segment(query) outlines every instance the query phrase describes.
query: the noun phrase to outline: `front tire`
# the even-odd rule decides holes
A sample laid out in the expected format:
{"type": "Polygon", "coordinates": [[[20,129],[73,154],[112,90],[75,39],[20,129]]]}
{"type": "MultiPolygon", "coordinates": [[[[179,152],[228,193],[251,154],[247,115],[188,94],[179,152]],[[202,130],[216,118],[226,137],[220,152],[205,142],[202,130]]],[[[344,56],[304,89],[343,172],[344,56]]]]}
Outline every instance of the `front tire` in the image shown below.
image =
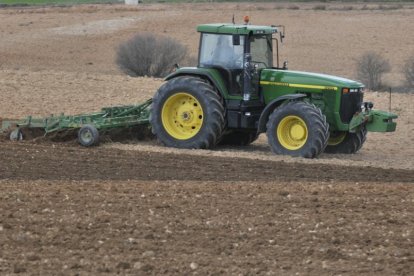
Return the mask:
{"type": "Polygon", "coordinates": [[[355,133],[345,132],[335,132],[331,133],[328,142],[328,144],[325,150],[326,153],[339,154],[353,154],[359,151],[362,147],[367,137],[367,131],[365,127],[363,127],[355,133]]]}
{"type": "Polygon", "coordinates": [[[206,149],[214,147],[222,134],[224,126],[224,108],[220,100],[219,96],[211,85],[198,78],[185,76],[174,78],[166,83],[158,90],[153,99],[150,121],[153,132],[161,143],[170,147],[196,149],[206,149]]]}
{"type": "Polygon", "coordinates": [[[288,155],[296,157],[315,158],[325,149],[329,135],[329,127],[324,116],[319,108],[309,103],[298,101],[289,102],[275,109],[269,118],[267,125],[267,134],[268,140],[273,152],[277,154],[288,155]]]}

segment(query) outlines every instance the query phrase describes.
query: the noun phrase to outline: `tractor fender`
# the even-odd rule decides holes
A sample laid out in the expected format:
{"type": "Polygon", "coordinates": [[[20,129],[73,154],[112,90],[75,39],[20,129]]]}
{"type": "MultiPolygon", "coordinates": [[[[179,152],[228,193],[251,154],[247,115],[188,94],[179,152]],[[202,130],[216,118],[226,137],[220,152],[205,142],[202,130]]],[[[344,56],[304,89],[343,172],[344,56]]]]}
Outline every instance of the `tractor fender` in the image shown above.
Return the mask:
{"type": "Polygon", "coordinates": [[[296,100],[298,99],[307,97],[307,95],[305,94],[290,94],[282,96],[281,96],[273,100],[265,107],[260,116],[259,122],[258,125],[258,133],[262,133],[266,131],[266,124],[270,115],[273,111],[275,109],[283,103],[283,102],[292,100],[296,100]]]}
{"type": "Polygon", "coordinates": [[[167,81],[177,77],[184,76],[189,76],[200,77],[207,80],[211,82],[218,91],[219,92],[221,97],[225,98],[228,94],[228,92],[224,82],[221,77],[217,75],[213,75],[212,69],[202,69],[194,67],[188,67],[186,68],[180,68],[176,71],[166,76],[164,80],[167,81]]]}

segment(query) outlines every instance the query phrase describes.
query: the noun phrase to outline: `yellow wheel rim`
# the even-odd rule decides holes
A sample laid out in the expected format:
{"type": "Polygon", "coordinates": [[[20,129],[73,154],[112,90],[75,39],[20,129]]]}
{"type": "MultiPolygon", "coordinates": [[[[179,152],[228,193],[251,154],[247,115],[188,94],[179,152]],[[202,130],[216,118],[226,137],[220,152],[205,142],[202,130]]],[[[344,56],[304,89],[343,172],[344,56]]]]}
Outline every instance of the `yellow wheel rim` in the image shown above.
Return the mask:
{"type": "Polygon", "coordinates": [[[180,92],[169,97],[163,105],[161,117],[163,126],[169,135],[178,140],[186,140],[195,136],[200,130],[202,126],[204,117],[203,110],[198,100],[193,96],[187,93],[180,92]]]}
{"type": "Polygon", "coordinates": [[[279,141],[281,145],[285,148],[289,150],[297,150],[304,146],[307,140],[308,136],[308,130],[305,122],[298,116],[291,115],[282,119],[278,125],[276,130],[276,134],[279,141]]]}
{"type": "Polygon", "coordinates": [[[332,135],[332,132],[328,140],[328,145],[330,146],[334,146],[339,144],[344,141],[344,140],[346,136],[346,132],[342,132],[332,135]]]}

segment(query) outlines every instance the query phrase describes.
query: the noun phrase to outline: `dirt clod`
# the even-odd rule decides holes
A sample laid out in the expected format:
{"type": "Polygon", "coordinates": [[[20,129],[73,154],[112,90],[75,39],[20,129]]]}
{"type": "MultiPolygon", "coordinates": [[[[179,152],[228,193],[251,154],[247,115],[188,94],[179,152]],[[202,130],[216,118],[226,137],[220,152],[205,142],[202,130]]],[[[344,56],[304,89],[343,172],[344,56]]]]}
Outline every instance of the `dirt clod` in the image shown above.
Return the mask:
{"type": "Polygon", "coordinates": [[[193,262],[190,264],[190,268],[193,270],[197,269],[198,268],[198,264],[194,262],[193,262]]]}
{"type": "Polygon", "coordinates": [[[146,251],[141,255],[144,257],[153,257],[155,255],[154,251],[146,251]]]}
{"type": "Polygon", "coordinates": [[[116,268],[123,269],[130,269],[131,267],[130,263],[126,262],[119,262],[116,267],[116,268]]]}
{"type": "Polygon", "coordinates": [[[24,266],[19,264],[15,264],[13,269],[13,273],[19,274],[17,273],[23,273],[27,271],[25,267],[24,266]]]}

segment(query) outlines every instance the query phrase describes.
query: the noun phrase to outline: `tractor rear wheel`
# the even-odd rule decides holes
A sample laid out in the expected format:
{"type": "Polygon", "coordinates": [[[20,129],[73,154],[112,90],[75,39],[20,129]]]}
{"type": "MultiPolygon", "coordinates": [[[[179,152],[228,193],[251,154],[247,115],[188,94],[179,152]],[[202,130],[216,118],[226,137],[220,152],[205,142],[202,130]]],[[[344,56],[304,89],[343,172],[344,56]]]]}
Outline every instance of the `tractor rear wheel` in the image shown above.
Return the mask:
{"type": "Polygon", "coordinates": [[[354,133],[346,132],[335,132],[331,133],[329,138],[327,147],[325,149],[325,153],[332,153],[351,154],[355,153],[361,149],[363,145],[366,140],[367,135],[367,131],[365,127],[362,127],[360,130],[354,133]]]}
{"type": "Polygon", "coordinates": [[[256,131],[245,131],[247,132],[241,131],[230,131],[229,133],[225,133],[222,137],[219,143],[221,145],[245,146],[246,146],[254,142],[258,137],[259,136],[256,131]]]}
{"type": "Polygon", "coordinates": [[[314,158],[318,156],[325,149],[329,135],[329,127],[324,116],[319,108],[309,103],[298,101],[289,102],[275,109],[269,118],[267,125],[267,133],[268,141],[274,153],[288,155],[297,157],[314,158]]]}
{"type": "Polygon", "coordinates": [[[153,99],[150,120],[153,132],[161,143],[170,147],[182,148],[205,149],[214,147],[218,141],[222,134],[224,126],[224,108],[220,100],[219,96],[211,85],[198,78],[185,76],[174,78],[166,83],[158,90],[153,99]]]}

